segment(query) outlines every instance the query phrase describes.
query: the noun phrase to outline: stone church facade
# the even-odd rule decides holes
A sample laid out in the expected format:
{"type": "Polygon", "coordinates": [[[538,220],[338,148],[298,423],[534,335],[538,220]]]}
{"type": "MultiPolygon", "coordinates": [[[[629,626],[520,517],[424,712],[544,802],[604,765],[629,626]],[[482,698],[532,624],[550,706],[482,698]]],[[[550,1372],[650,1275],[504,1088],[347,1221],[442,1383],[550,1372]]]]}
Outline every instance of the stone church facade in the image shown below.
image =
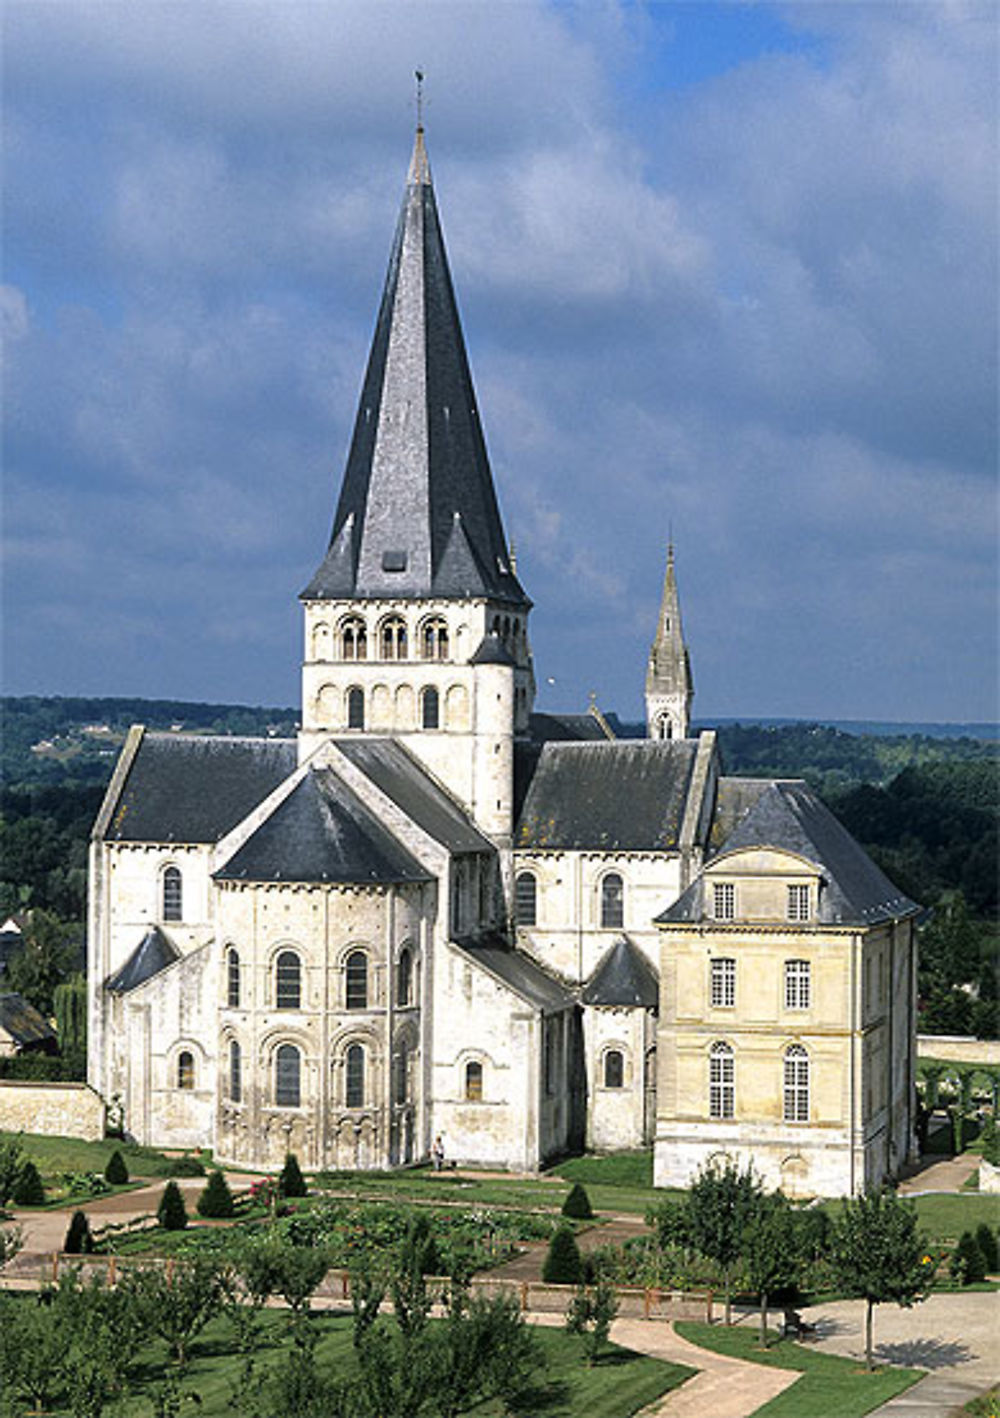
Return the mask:
{"type": "Polygon", "coordinates": [[[452,1161],[526,1171],[570,1150],[654,1146],[656,1182],[681,1185],[709,1157],[751,1158],[767,1181],[797,1195],[846,1193],[894,1172],[911,1153],[915,1034],[915,905],[902,897],[803,783],[726,778],[713,733],[690,736],[692,681],[671,547],[646,680],[647,739],[619,738],[603,714],[536,715],[528,600],[504,533],[453,293],[423,139],[419,129],[329,546],[303,600],[302,728],[296,741],[130,732],[92,834],[88,938],[90,1083],[123,1106],[126,1129],[143,1143],[211,1147],[221,1162],[276,1168],[291,1149],[308,1168],[390,1168],[425,1160],[438,1136],[452,1161]]]}

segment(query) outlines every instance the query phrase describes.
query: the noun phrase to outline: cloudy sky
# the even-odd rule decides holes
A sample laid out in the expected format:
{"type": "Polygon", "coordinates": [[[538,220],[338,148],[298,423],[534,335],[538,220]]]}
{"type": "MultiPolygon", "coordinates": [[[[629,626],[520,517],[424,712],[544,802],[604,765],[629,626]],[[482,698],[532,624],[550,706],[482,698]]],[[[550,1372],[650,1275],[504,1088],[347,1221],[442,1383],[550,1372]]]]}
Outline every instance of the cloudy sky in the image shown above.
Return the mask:
{"type": "Polygon", "coordinates": [[[580,4],[171,3],[5,0],[4,394],[5,688],[8,693],[131,694],[256,703],[298,702],[299,592],[324,553],[413,136],[413,67],[425,68],[430,158],[502,507],[529,594],[541,707],[584,708],[588,691],[626,715],[637,715],[671,527],[700,714],[980,721],[996,717],[997,9],[988,3],[580,4]]]}

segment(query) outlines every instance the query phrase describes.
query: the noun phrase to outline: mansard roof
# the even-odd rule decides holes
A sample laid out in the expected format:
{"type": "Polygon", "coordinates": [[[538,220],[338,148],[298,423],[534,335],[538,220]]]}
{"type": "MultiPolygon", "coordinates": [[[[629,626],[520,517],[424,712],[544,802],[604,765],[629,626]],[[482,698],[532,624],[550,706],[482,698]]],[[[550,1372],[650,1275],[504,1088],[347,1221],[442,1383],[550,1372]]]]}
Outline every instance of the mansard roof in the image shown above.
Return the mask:
{"type": "Polygon", "coordinates": [[[147,932],[122,966],[106,981],[106,989],[116,993],[126,993],[144,983],[181,958],[180,951],[159,926],[154,926],[147,932]]]}
{"type": "Polygon", "coordinates": [[[122,784],[114,780],[98,821],[108,823],[98,834],[113,842],[215,843],[243,819],[295,769],[297,753],[294,740],[208,736],[143,732],[122,784]]]}
{"type": "Polygon", "coordinates": [[[607,740],[600,742],[549,742],[542,749],[523,799],[514,840],[517,847],[536,850],[551,849],[623,851],[669,850],[677,847],[698,746],[698,740],[607,740]]]}
{"type": "Polygon", "coordinates": [[[213,877],[218,880],[230,881],[383,884],[429,881],[426,870],[330,769],[311,769],[296,786],[213,877]]]}
{"type": "Polygon", "coordinates": [[[337,749],[403,812],[412,822],[453,853],[494,852],[494,845],[476,829],[464,811],[400,742],[390,739],[363,738],[336,740],[337,749]]]}
{"type": "Polygon", "coordinates": [[[581,1002],[586,1005],[656,1008],[659,1000],[659,984],[656,972],[641,950],[624,934],[607,951],[581,993],[581,1002]]]}
{"type": "MultiPolygon", "coordinates": [[[[732,831],[714,861],[738,851],[768,848],[792,853],[817,866],[824,884],[820,894],[818,920],[822,924],[867,926],[917,913],[919,907],[899,891],[830,811],[803,781],[795,780],[774,780],[767,782],[732,831]]],[[[700,875],[672,906],[656,919],[662,923],[702,921],[707,916],[704,877],[700,875]]]]}
{"type": "Polygon", "coordinates": [[[493,975],[511,990],[543,1013],[556,1013],[572,1007],[575,1002],[573,994],[529,956],[512,948],[500,933],[484,933],[478,936],[455,939],[451,942],[477,965],[493,975]]]}
{"type": "Polygon", "coordinates": [[[418,129],[412,165],[396,232],[327,556],[302,595],[303,599],[486,597],[524,606],[530,605],[511,565],[492,478],[424,146],[423,129],[418,129]]]}

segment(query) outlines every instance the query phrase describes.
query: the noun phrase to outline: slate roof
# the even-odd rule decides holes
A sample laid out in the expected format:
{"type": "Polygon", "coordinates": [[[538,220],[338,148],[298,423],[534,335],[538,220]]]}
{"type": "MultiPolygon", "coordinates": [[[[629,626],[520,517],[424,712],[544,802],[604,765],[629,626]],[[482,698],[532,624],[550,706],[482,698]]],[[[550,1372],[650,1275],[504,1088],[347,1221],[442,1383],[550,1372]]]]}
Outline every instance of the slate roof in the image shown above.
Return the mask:
{"type": "Polygon", "coordinates": [[[429,880],[426,870],[369,811],[359,798],[328,769],[312,769],[213,877],[222,880],[387,884],[429,880]]]}
{"type": "Polygon", "coordinates": [[[418,129],[412,164],[397,228],[327,556],[302,595],[303,599],[386,597],[491,598],[526,607],[530,604],[510,564],[454,294],[421,129],[418,129]]]}
{"type": "Polygon", "coordinates": [[[429,775],[412,754],[399,742],[391,739],[360,738],[337,740],[337,749],[358,768],[415,823],[439,843],[456,853],[494,852],[493,844],[477,830],[460,806],[429,775]]]}
{"type": "MultiPolygon", "coordinates": [[[[770,847],[795,853],[818,867],[825,882],[820,894],[818,921],[822,924],[870,925],[916,913],[921,909],[895,886],[805,783],[797,780],[774,780],[767,783],[726,840],[720,854],[759,847],[770,847]]],[[[672,906],[656,919],[662,923],[705,920],[704,878],[700,875],[672,906]]]]}
{"type": "Polygon", "coordinates": [[[544,971],[536,961],[522,952],[514,950],[499,933],[485,933],[479,936],[456,939],[451,942],[476,964],[495,976],[522,998],[544,1013],[554,1013],[572,1007],[575,1002],[573,994],[562,984],[544,971]]]}
{"type": "Polygon", "coordinates": [[[41,1013],[17,992],[0,993],[0,1028],[6,1032],[20,1049],[45,1048],[56,1043],[57,1038],[55,1031],[41,1013]]]}
{"type": "Polygon", "coordinates": [[[266,797],[296,768],[297,752],[295,740],[145,733],[113,810],[105,836],[107,840],[194,843],[212,843],[220,839],[266,797]]]}
{"type": "Polygon", "coordinates": [[[520,811],[514,841],[519,848],[601,850],[669,850],[677,846],[697,749],[697,740],[604,740],[592,743],[547,743],[542,749],[520,811]]]}
{"type": "Polygon", "coordinates": [[[659,983],[657,973],[639,948],[627,936],[622,936],[607,951],[581,993],[581,1002],[586,1005],[656,1008],[659,1001],[659,983]]]}
{"type": "Polygon", "coordinates": [[[748,779],[721,777],[718,781],[716,804],[710,835],[710,845],[712,849],[719,850],[748,811],[771,785],[772,779],[748,779]]]}
{"type": "Polygon", "coordinates": [[[149,930],[123,965],[106,981],[106,990],[117,993],[126,993],[144,983],[181,958],[181,952],[157,925],[149,930]]]}
{"type": "MultiPolygon", "coordinates": [[[[529,724],[529,731],[532,741],[540,745],[549,742],[607,741],[607,736],[596,718],[591,713],[575,714],[565,714],[531,713],[529,724]]],[[[615,715],[607,715],[608,720],[614,723],[615,715]]]]}
{"type": "Polygon", "coordinates": [[[489,664],[495,664],[507,666],[516,666],[516,661],[504,644],[502,639],[496,631],[490,631],[483,638],[470,660],[470,664],[476,665],[489,664]]]}

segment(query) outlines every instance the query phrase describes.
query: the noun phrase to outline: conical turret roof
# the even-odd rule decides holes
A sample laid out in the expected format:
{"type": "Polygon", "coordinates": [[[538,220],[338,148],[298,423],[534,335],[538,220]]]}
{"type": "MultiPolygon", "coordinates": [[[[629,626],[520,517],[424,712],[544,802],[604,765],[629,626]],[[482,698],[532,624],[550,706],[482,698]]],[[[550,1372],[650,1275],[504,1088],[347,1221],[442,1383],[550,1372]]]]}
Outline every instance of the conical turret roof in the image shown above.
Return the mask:
{"type": "Polygon", "coordinates": [[[418,131],[327,556],[303,594],[303,599],[488,597],[524,605],[530,604],[511,566],[482,431],[429,170],[422,127],[418,131]]]}

